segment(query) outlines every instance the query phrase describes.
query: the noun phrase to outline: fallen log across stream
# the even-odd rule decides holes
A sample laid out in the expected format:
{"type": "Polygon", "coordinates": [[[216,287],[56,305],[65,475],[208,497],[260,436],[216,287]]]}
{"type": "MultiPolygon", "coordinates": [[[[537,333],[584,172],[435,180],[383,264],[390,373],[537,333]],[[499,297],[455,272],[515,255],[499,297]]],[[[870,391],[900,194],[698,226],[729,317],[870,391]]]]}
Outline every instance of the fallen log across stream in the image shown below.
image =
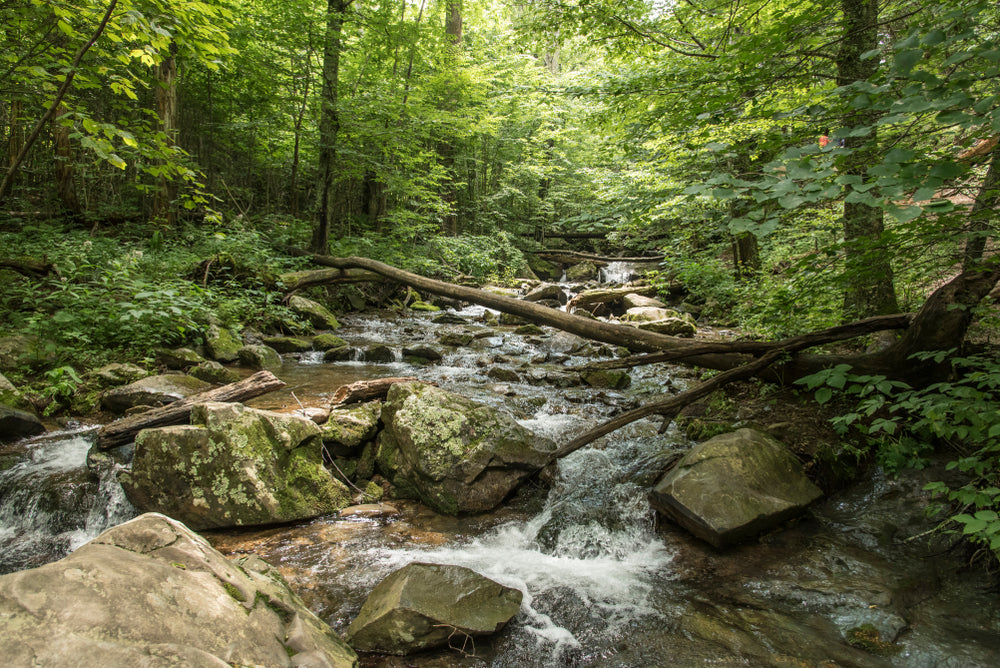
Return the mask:
{"type": "Polygon", "coordinates": [[[98,450],[105,451],[132,442],[139,430],[187,423],[190,418],[192,408],[197,404],[207,402],[240,402],[283,388],[286,384],[268,371],[261,371],[240,381],[209,390],[136,415],[129,416],[103,426],[100,430],[95,445],[98,450]]]}
{"type": "Polygon", "coordinates": [[[780,341],[698,342],[573,315],[558,310],[464,286],[455,285],[413,274],[371,259],[358,257],[337,258],[291,249],[292,254],[311,257],[315,263],[339,269],[365,269],[425,292],[478,304],[597,341],[621,346],[645,354],[639,363],[675,361],[725,372],[683,393],[625,413],[558,449],[550,459],[562,457],[590,442],[648,414],[675,415],[681,408],[732,381],[758,377],[785,384],[838,364],[849,364],[860,374],[882,374],[919,385],[930,383],[946,374],[950,365],[940,359],[914,359],[914,354],[925,351],[958,350],[972,320],[972,307],[979,303],[1000,280],[1000,255],[971,266],[932,293],[917,313],[879,316],[780,341]],[[808,348],[890,329],[904,330],[892,345],[882,350],[858,354],[802,354],[808,348]]]}

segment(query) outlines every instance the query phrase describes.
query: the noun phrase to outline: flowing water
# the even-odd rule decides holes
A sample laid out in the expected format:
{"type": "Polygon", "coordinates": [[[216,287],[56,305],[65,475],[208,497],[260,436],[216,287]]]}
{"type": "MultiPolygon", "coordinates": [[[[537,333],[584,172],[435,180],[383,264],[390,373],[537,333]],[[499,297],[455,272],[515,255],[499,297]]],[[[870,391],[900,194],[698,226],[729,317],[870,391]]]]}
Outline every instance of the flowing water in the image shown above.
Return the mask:
{"type": "MultiPolygon", "coordinates": [[[[650,481],[690,443],[654,422],[641,421],[563,459],[548,485],[526,484],[501,510],[471,518],[442,517],[413,502],[394,502],[400,515],[373,519],[327,517],[295,525],[206,534],[226,554],[254,552],[276,565],[312,610],[343,633],[374,585],[395,569],[414,561],[461,564],[524,593],[521,612],[498,636],[404,661],[365,656],[365,666],[486,666],[1000,666],[1000,604],[977,570],[962,570],[961,556],[910,538],[929,527],[919,510],[929,472],[891,481],[877,476],[819,505],[797,525],[721,553],[656,518],[645,498],[650,481]],[[845,634],[862,623],[871,623],[888,640],[897,639],[896,654],[879,656],[848,645],[845,634]]],[[[523,336],[484,323],[485,309],[471,308],[459,313],[468,325],[433,325],[430,316],[385,314],[344,317],[340,335],[359,351],[354,362],[324,363],[316,354],[288,360],[278,374],[289,387],[248,403],[282,411],[320,402],[344,383],[377,377],[413,375],[510,412],[525,426],[560,443],[680,381],[669,366],[653,366],[633,371],[633,385],[626,391],[558,387],[560,375],[589,360],[580,355],[589,345],[568,335],[523,336]],[[438,364],[414,365],[402,361],[404,348],[436,343],[438,333],[459,330],[476,335],[470,347],[451,350],[438,364]],[[390,347],[393,362],[365,363],[365,350],[374,343],[390,347]],[[496,366],[517,371],[521,380],[494,381],[485,373],[496,366]]],[[[0,452],[0,566],[5,572],[55,559],[134,512],[122,498],[110,467],[97,479],[84,466],[90,435],[79,432],[56,435],[0,452]]]]}

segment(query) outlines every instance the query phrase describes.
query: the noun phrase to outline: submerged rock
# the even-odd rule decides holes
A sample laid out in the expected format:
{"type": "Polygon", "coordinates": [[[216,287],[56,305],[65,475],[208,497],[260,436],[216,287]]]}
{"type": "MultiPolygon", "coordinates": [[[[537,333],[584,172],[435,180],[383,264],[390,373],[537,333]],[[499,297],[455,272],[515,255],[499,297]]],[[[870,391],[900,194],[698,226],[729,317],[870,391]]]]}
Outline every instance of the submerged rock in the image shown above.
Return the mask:
{"type": "Polygon", "coordinates": [[[320,429],[309,419],[246,408],[240,404],[206,403],[193,408],[190,426],[175,426],[144,430],[136,438],[132,470],[119,473],[119,479],[130,501],[141,511],[162,512],[198,530],[203,529],[292,521],[334,512],[350,503],[348,488],[333,478],[323,465],[320,429]]]}
{"type": "Polygon", "coordinates": [[[71,665],[83,668],[103,668],[107,666],[214,666],[241,665],[356,668],[357,655],[291,591],[277,571],[254,555],[231,563],[199,536],[175,520],[158,514],[148,514],[108,530],[61,561],[0,577],[0,630],[5,640],[0,647],[0,664],[8,666],[71,665]]]}
{"type": "Polygon", "coordinates": [[[161,406],[205,391],[211,388],[211,384],[188,375],[174,374],[167,374],[143,378],[135,382],[108,390],[101,396],[101,405],[107,410],[114,412],[124,412],[136,406],[161,406]]]}
{"type": "Polygon", "coordinates": [[[523,480],[546,464],[555,444],[547,438],[539,437],[520,425],[508,414],[430,385],[416,382],[394,384],[390,389],[382,413],[384,428],[379,437],[378,464],[383,474],[392,481],[400,494],[418,498],[436,511],[449,514],[484,512],[496,507],[523,480]]]}
{"type": "Polygon", "coordinates": [[[754,536],[800,514],[809,505],[821,497],[822,493],[805,475],[799,462],[781,443],[762,433],[751,429],[741,429],[734,432],[717,436],[693,448],[652,490],[650,497],[655,508],[700,538],[717,547],[723,547],[754,536]]]}
{"type": "Polygon", "coordinates": [[[465,567],[451,565],[412,563],[391,574],[376,586],[364,603],[360,612],[347,631],[348,642],[358,650],[401,655],[457,642],[460,647],[466,638],[496,633],[519,611],[522,598],[520,591],[499,584],[465,567]]]}

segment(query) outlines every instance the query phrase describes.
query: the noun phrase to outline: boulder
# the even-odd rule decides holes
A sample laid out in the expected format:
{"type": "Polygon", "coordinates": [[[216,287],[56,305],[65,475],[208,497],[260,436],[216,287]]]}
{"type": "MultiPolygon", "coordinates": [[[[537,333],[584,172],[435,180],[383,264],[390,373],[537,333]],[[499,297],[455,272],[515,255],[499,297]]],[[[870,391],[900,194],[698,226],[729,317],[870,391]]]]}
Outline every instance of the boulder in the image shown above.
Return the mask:
{"type": "Polygon", "coordinates": [[[357,617],[349,626],[346,636],[351,646],[359,650],[399,655],[457,643],[460,647],[467,636],[482,636],[498,632],[520,609],[522,594],[519,590],[506,587],[462,566],[421,563],[412,563],[391,574],[377,585],[366,600],[357,617]]]}
{"type": "Polygon", "coordinates": [[[231,363],[237,361],[239,351],[244,345],[241,339],[230,330],[216,325],[210,325],[205,334],[205,350],[212,359],[224,363],[231,363]]]}
{"type": "Polygon", "coordinates": [[[114,412],[122,413],[136,406],[161,406],[202,392],[212,388],[209,383],[187,375],[175,374],[167,374],[147,377],[126,385],[107,390],[101,397],[101,404],[104,409],[114,412]]]}
{"type": "Polygon", "coordinates": [[[536,302],[544,300],[554,300],[563,305],[568,302],[568,297],[565,291],[559,286],[555,284],[543,284],[530,292],[523,297],[523,301],[536,302]]]}
{"type": "Polygon", "coordinates": [[[821,497],[822,493],[805,475],[799,461],[778,441],[758,431],[746,428],[720,435],[694,447],[652,490],[650,499],[656,509],[696,535],[716,547],[723,547],[754,536],[802,513],[807,506],[821,497]]]}
{"type": "Polygon", "coordinates": [[[636,326],[640,329],[672,336],[685,337],[690,337],[695,335],[697,331],[697,326],[686,319],[671,317],[661,320],[640,323],[636,326]]]}
{"type": "Polygon", "coordinates": [[[566,280],[573,282],[583,282],[597,279],[599,275],[599,268],[592,262],[587,261],[571,266],[566,270],[566,280]]]}
{"type": "Polygon", "coordinates": [[[659,300],[651,297],[634,293],[628,293],[623,298],[623,303],[626,309],[639,308],[666,308],[666,304],[659,300]]]}
{"type": "Polygon", "coordinates": [[[13,408],[0,403],[0,442],[11,442],[19,439],[44,433],[46,429],[39,419],[33,414],[13,408]]]}
{"type": "Polygon", "coordinates": [[[189,348],[182,347],[174,349],[159,349],[156,354],[156,359],[158,363],[169,369],[176,370],[183,370],[197,365],[206,360],[200,354],[189,348]]]}
{"type": "Polygon", "coordinates": [[[184,425],[142,430],[136,438],[132,470],[119,473],[119,480],[130,501],[141,511],[163,512],[197,530],[212,528],[265,524],[305,519],[334,512],[350,504],[349,493],[344,485],[333,478],[323,465],[320,429],[310,419],[247,408],[240,404],[206,403],[193,407],[190,426],[184,425]]]}
{"type": "Polygon", "coordinates": [[[263,343],[279,353],[300,353],[309,351],[313,349],[312,341],[304,338],[280,336],[278,337],[269,337],[264,339],[263,343]]]}
{"type": "Polygon", "coordinates": [[[101,386],[108,387],[119,386],[139,380],[150,375],[150,373],[141,367],[128,363],[114,363],[102,367],[93,372],[92,375],[101,386]]]}
{"type": "Polygon", "coordinates": [[[634,325],[641,329],[674,336],[693,336],[696,332],[696,327],[691,316],[669,308],[649,307],[634,307],[629,309],[620,317],[621,322],[634,325]]]}
{"type": "Polygon", "coordinates": [[[440,361],[443,357],[442,353],[438,350],[432,347],[424,345],[404,348],[402,352],[403,360],[409,363],[420,364],[431,363],[440,361]]]}
{"type": "Polygon", "coordinates": [[[212,360],[207,360],[188,370],[188,374],[205,382],[222,385],[236,382],[241,379],[237,373],[223,366],[219,362],[212,360]]]}
{"type": "Polygon", "coordinates": [[[326,351],[344,347],[348,345],[347,341],[331,333],[325,333],[315,336],[312,340],[312,346],[317,350],[322,351],[326,351]]]}
{"type": "Polygon", "coordinates": [[[530,269],[542,280],[551,280],[558,281],[562,277],[563,271],[561,266],[557,264],[532,254],[527,254],[525,258],[530,269]]]}
{"type": "Polygon", "coordinates": [[[398,493],[419,499],[438,512],[449,514],[484,512],[496,507],[523,480],[546,464],[555,444],[549,439],[537,436],[517,423],[510,415],[462,396],[419,382],[392,384],[382,411],[383,430],[380,434],[377,458],[381,471],[396,487],[398,493]]]}
{"type": "Polygon", "coordinates": [[[0,664],[8,666],[74,666],[80,668],[104,668],[108,666],[240,666],[354,668],[359,665],[356,654],[292,592],[276,570],[254,555],[231,562],[182,524],[163,515],[147,514],[108,530],[61,561],[0,577],[0,664]]]}
{"type": "Polygon", "coordinates": [[[492,366],[487,373],[487,377],[493,380],[504,382],[511,382],[516,383],[521,381],[521,378],[517,372],[508,368],[497,366],[492,366]]]}
{"type": "Polygon", "coordinates": [[[381,412],[382,402],[378,401],[373,401],[349,406],[342,406],[334,408],[330,413],[327,421],[321,428],[323,442],[335,449],[334,455],[344,455],[359,448],[366,442],[374,438],[377,434],[381,412]]]}
{"type": "Polygon", "coordinates": [[[443,313],[433,318],[431,322],[435,324],[467,324],[469,320],[453,313],[443,313]]]}
{"type": "Polygon", "coordinates": [[[323,358],[324,362],[353,361],[359,359],[362,353],[359,349],[346,345],[331,349],[326,351],[323,358]]]}
{"type": "Polygon", "coordinates": [[[239,351],[238,357],[241,364],[255,370],[272,370],[279,369],[282,365],[282,361],[279,353],[274,349],[266,345],[260,344],[253,344],[242,347],[239,351]]]}
{"type": "Polygon", "coordinates": [[[396,361],[396,355],[394,350],[386,345],[379,344],[367,347],[363,351],[363,359],[368,362],[375,363],[391,363],[396,361]]]}
{"type": "Polygon", "coordinates": [[[464,332],[449,332],[443,333],[438,336],[438,341],[443,345],[455,347],[466,347],[473,341],[475,337],[473,333],[462,331],[464,332]]]}
{"type": "Polygon", "coordinates": [[[624,389],[630,386],[631,382],[631,377],[627,372],[616,370],[594,370],[596,371],[583,372],[581,375],[583,381],[592,387],[610,389],[624,389]]]}
{"type": "Polygon", "coordinates": [[[339,323],[331,312],[323,306],[316,302],[294,294],[288,301],[289,308],[299,316],[307,319],[314,328],[321,330],[334,330],[340,327],[339,323]]]}
{"type": "Polygon", "coordinates": [[[0,406],[6,406],[14,409],[26,411],[34,410],[25,396],[4,376],[0,373],[0,406]]]}

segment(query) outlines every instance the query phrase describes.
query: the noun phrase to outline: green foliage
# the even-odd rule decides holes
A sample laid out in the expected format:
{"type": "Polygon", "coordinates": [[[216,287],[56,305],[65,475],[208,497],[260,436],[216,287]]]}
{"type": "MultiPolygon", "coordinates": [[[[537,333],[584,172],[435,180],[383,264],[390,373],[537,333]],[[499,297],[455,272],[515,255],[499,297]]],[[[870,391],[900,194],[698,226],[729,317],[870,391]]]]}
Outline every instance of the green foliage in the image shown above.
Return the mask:
{"type": "Polygon", "coordinates": [[[44,411],[44,415],[51,415],[69,402],[77,390],[82,381],[73,366],[60,366],[43,373],[44,385],[40,395],[49,401],[44,411]]]}
{"type": "Polygon", "coordinates": [[[808,390],[815,390],[817,402],[826,403],[837,394],[853,402],[853,409],[834,419],[834,426],[844,435],[857,434],[875,451],[879,462],[891,474],[908,467],[919,468],[926,466],[932,453],[943,448],[958,455],[945,468],[961,473],[962,483],[933,482],[924,487],[943,502],[930,506],[931,513],[950,508],[950,521],[959,525],[965,538],[1000,558],[1000,418],[1000,360],[992,356],[949,357],[951,351],[916,355],[914,362],[950,363],[955,373],[954,379],[917,388],[876,375],[854,375],[848,365],[839,365],[799,380],[808,390]]]}

